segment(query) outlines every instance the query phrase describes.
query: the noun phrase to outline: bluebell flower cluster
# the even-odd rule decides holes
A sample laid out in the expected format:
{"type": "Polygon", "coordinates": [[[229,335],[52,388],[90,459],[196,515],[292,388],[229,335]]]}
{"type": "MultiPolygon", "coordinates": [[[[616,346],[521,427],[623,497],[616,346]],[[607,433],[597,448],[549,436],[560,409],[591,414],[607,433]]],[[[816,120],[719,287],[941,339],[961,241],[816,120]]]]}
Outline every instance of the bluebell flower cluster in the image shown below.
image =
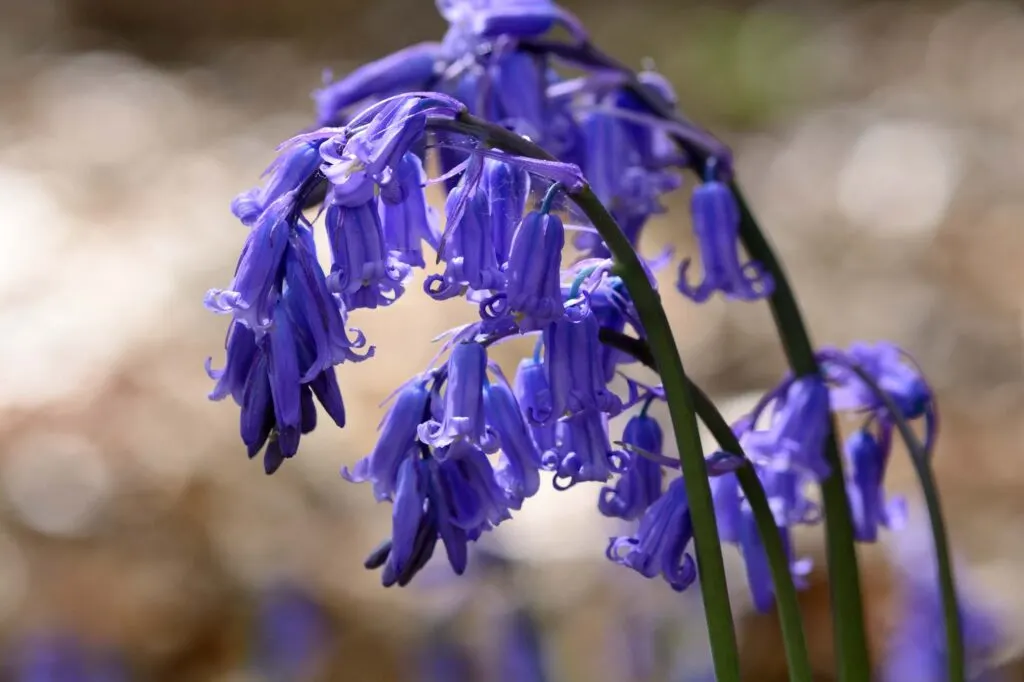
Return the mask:
{"type": "MultiPolygon", "coordinates": [[[[698,304],[716,295],[750,302],[773,295],[773,277],[740,249],[741,207],[732,189],[730,153],[696,126],[663,119],[656,109],[677,106],[672,86],[655,72],[628,73],[597,53],[578,19],[548,0],[437,0],[449,29],[441,41],[411,46],[328,83],[315,94],[319,127],[284,143],[263,184],[236,197],[231,209],[248,231],[232,282],[206,296],[209,309],[229,316],[225,367],[210,372],[213,399],[232,398],[240,407],[240,434],[251,458],[261,453],[268,474],[297,453],[301,436],[315,429],[320,410],[341,427],[346,415],[334,367],[373,358],[374,348],[349,318],[401,300],[435,253],[439,269],[422,280],[429,300],[463,299],[479,313],[473,322],[448,334],[437,362],[396,390],[372,451],[341,474],[348,481],[369,483],[376,500],[392,504],[393,534],[364,562],[388,585],[407,585],[441,547],[455,573],[466,570],[469,543],[512,517],[542,486],[542,472],[552,476],[555,489],[599,483],[599,512],[637,524],[634,534],[610,539],[608,558],[682,591],[697,577],[689,547],[693,525],[683,480],[662,480],[673,462],[662,454],[662,426],[645,410],[631,417],[618,441],[608,426],[638,403],[664,397],[660,387],[619,380],[634,357],[602,343],[602,334],[634,333],[644,343],[643,325],[603,240],[566,202],[589,186],[635,248],[666,194],[681,188],[683,169],[696,170],[701,181],[692,191],[691,210],[702,275],[695,279],[690,258],[680,262],[676,290],[698,304]],[[473,135],[473,117],[488,120],[544,148],[549,160],[517,156],[473,135]],[[523,359],[511,381],[488,357],[488,347],[519,335],[536,339],[534,356],[523,359]],[[318,255],[312,233],[325,231],[330,253],[318,255]],[[443,198],[443,216],[427,201],[430,186],[443,198]],[[553,27],[568,40],[549,39],[553,27]]],[[[930,444],[936,424],[931,391],[915,367],[892,345],[822,351],[822,375],[787,378],[734,430],[769,496],[785,545],[792,525],[815,522],[821,514],[807,486],[832,474],[825,451],[837,410],[867,417],[846,445],[851,474],[848,484],[859,539],[871,541],[879,528],[899,526],[900,507],[886,500],[881,488],[895,419],[849,368],[851,362],[871,373],[910,419],[924,419],[930,444]]],[[[722,452],[708,460],[721,535],[743,552],[756,605],[768,609],[773,597],[764,549],[734,474],[736,455],[722,452]]],[[[644,262],[649,276],[672,259],[667,252],[644,262]]],[[[798,577],[808,566],[793,556],[792,568],[798,577]]]]}

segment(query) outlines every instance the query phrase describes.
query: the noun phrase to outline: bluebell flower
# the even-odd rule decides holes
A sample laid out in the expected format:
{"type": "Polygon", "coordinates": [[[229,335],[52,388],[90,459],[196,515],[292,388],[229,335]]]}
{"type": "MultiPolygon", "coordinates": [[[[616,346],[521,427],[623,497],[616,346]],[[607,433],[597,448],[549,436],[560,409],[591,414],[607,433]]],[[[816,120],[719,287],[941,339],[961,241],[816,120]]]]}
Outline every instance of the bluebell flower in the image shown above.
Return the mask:
{"type": "Polygon", "coordinates": [[[545,454],[545,465],[556,473],[555,489],[566,489],[578,483],[588,481],[606,482],[613,473],[622,472],[625,466],[626,454],[612,448],[607,431],[607,417],[599,411],[588,409],[560,421],[557,426],[558,444],[554,451],[545,454]]]}
{"type": "MultiPolygon", "coordinates": [[[[603,277],[597,287],[590,291],[588,301],[592,312],[597,319],[600,328],[622,333],[628,323],[639,329],[639,323],[629,295],[619,277],[603,277]]],[[[609,383],[613,380],[620,365],[634,363],[635,359],[630,355],[602,343],[600,364],[605,382],[609,383]]]]}
{"type": "Polygon", "coordinates": [[[530,212],[522,221],[515,233],[507,266],[507,297],[508,307],[516,317],[522,332],[541,329],[564,316],[564,312],[560,282],[561,258],[565,240],[563,223],[557,215],[540,212],[530,212]]]}
{"type": "Polygon", "coordinates": [[[489,384],[484,388],[484,407],[487,419],[501,441],[501,453],[495,473],[496,480],[506,492],[510,506],[514,509],[520,509],[523,500],[536,494],[540,486],[541,455],[513,392],[503,379],[489,384]]]}
{"type": "Polygon", "coordinates": [[[319,152],[319,139],[311,141],[304,140],[287,147],[263,173],[269,179],[264,187],[250,189],[240,194],[232,201],[231,208],[233,214],[240,219],[243,224],[252,227],[267,207],[283,196],[299,190],[303,185],[316,171],[322,162],[319,152]]]}
{"type": "Polygon", "coordinates": [[[611,209],[615,209],[615,201],[618,195],[624,169],[633,166],[636,161],[635,151],[632,145],[632,140],[627,134],[622,122],[617,118],[602,111],[596,111],[586,115],[581,124],[586,147],[584,172],[594,192],[604,205],[611,209]]]}
{"type": "Polygon", "coordinates": [[[420,425],[418,430],[419,440],[435,448],[445,447],[457,441],[465,440],[491,453],[497,449],[498,439],[491,428],[486,424],[483,402],[483,394],[486,383],[487,355],[486,350],[481,344],[474,342],[464,342],[453,345],[447,364],[447,376],[443,409],[439,419],[433,418],[420,425]]]}
{"type": "Polygon", "coordinates": [[[471,682],[476,679],[470,654],[465,647],[461,646],[447,628],[448,627],[429,627],[424,630],[428,641],[420,648],[415,675],[411,677],[419,682],[471,682]]]}
{"type": "Polygon", "coordinates": [[[442,489],[449,506],[451,523],[465,531],[469,540],[476,540],[482,534],[510,518],[510,500],[496,479],[496,473],[490,461],[481,449],[463,440],[447,446],[437,467],[438,476],[442,483],[442,489]]]}
{"type": "Polygon", "coordinates": [[[318,604],[305,592],[291,585],[279,585],[268,590],[259,604],[259,646],[257,655],[260,671],[272,680],[284,682],[309,678],[315,671],[320,659],[326,652],[328,625],[326,615],[318,604]]]}
{"type": "Polygon", "coordinates": [[[514,393],[530,427],[534,441],[543,455],[554,450],[556,443],[556,426],[553,403],[547,378],[547,370],[543,363],[535,358],[527,358],[520,361],[514,383],[514,393]]]}
{"type": "Polygon", "coordinates": [[[906,517],[905,501],[901,498],[886,501],[883,482],[889,443],[883,444],[866,429],[860,429],[846,439],[845,451],[850,467],[850,477],[848,491],[856,540],[863,542],[873,542],[877,539],[879,526],[897,530],[903,525],[906,517]]]}
{"type": "Polygon", "coordinates": [[[498,51],[489,63],[490,86],[494,88],[500,111],[494,120],[498,120],[517,132],[539,143],[543,142],[546,114],[546,81],[545,64],[541,57],[518,51],[498,51]]]}
{"type": "Polygon", "coordinates": [[[631,568],[647,578],[654,578],[660,574],[675,591],[683,591],[694,582],[697,576],[695,562],[686,552],[693,535],[693,526],[687,497],[682,478],[677,478],[670,483],[663,494],[647,511],[642,518],[635,537],[612,537],[607,550],[608,559],[631,568]]]}
{"type": "Polygon", "coordinates": [[[404,587],[423,568],[432,556],[438,540],[442,539],[449,562],[454,572],[460,576],[465,570],[468,556],[466,531],[456,526],[452,521],[450,508],[437,471],[438,465],[435,460],[413,457],[405,460],[399,470],[397,490],[394,497],[392,538],[382,551],[375,552],[366,562],[368,569],[383,566],[382,583],[387,587],[397,584],[404,587]]]}
{"type": "Polygon", "coordinates": [[[326,210],[325,225],[332,252],[331,274],[328,280],[331,290],[340,295],[347,309],[372,308],[390,305],[404,293],[404,283],[409,273],[408,267],[387,254],[382,225],[379,217],[376,199],[372,198],[363,204],[351,207],[332,204],[326,210]]]}
{"type": "Polygon", "coordinates": [[[375,498],[379,501],[389,499],[394,495],[398,482],[398,473],[403,462],[416,456],[420,448],[417,431],[424,418],[431,394],[424,379],[411,381],[400,391],[380,424],[378,440],[370,454],[358,461],[351,471],[345,466],[340,473],[347,481],[359,483],[368,481],[372,483],[375,498]]]}
{"type": "MultiPolygon", "coordinates": [[[[806,471],[791,467],[784,459],[777,462],[761,462],[754,465],[770,503],[778,524],[788,526],[794,524],[813,524],[818,522],[821,516],[819,505],[808,497],[807,492],[808,488],[816,479],[806,471]]],[[[741,442],[746,443],[746,439],[742,437],[741,442]]]]}
{"type": "MultiPolygon", "coordinates": [[[[748,504],[743,503],[741,514],[742,521],[739,545],[743,556],[748,585],[750,589],[754,606],[758,611],[769,612],[774,605],[775,598],[774,587],[767,555],[752,510],[748,504]]],[[[804,580],[811,570],[810,560],[797,560],[794,555],[790,526],[781,523],[777,527],[796,587],[800,588],[806,585],[804,580]]]]}
{"type": "Polygon", "coordinates": [[[392,180],[381,187],[379,210],[386,248],[398,261],[407,265],[421,268],[425,266],[422,248],[424,241],[435,251],[439,246],[440,232],[436,211],[428,204],[425,192],[426,178],[422,162],[416,154],[408,152],[401,159],[394,170],[392,180]]]}
{"type": "Polygon", "coordinates": [[[320,125],[333,125],[341,123],[341,113],[347,108],[371,97],[377,97],[401,91],[419,91],[428,90],[437,73],[442,54],[442,44],[435,42],[423,42],[400,50],[383,58],[357,68],[343,78],[328,85],[314,93],[320,125]]]}
{"type": "Polygon", "coordinates": [[[529,173],[511,164],[499,159],[485,159],[481,184],[490,201],[490,225],[497,261],[502,264],[509,260],[513,237],[523,217],[531,185],[529,173]]]}
{"type": "Polygon", "coordinates": [[[784,392],[780,390],[774,400],[770,425],[767,430],[747,430],[741,436],[741,442],[748,456],[775,469],[793,470],[814,476],[818,481],[825,478],[831,473],[824,456],[825,441],[830,432],[830,406],[828,389],[819,377],[806,376],[786,381],[784,392]]]}
{"type": "Polygon", "coordinates": [[[230,288],[226,290],[212,290],[207,293],[205,303],[210,310],[220,313],[230,313],[252,330],[262,332],[270,325],[273,307],[281,285],[284,256],[292,229],[296,222],[296,200],[294,192],[289,192],[276,199],[260,215],[246,239],[230,288]]]}
{"type": "Polygon", "coordinates": [[[540,628],[535,617],[524,608],[516,608],[503,622],[501,628],[501,642],[498,677],[498,682],[547,682],[549,678],[543,648],[540,628]]]}
{"type": "Polygon", "coordinates": [[[499,268],[490,223],[490,201],[486,193],[473,184],[473,177],[466,173],[456,188],[449,193],[446,205],[446,213],[451,224],[446,229],[446,234],[450,235],[442,250],[445,263],[445,274],[428,277],[424,284],[425,291],[433,298],[442,300],[462,294],[466,287],[476,290],[491,290],[504,288],[506,278],[499,268]],[[459,205],[465,195],[465,199],[460,216],[459,205]]]}
{"type": "Polygon", "coordinates": [[[558,6],[550,0],[437,0],[437,6],[441,14],[452,26],[454,31],[481,39],[488,39],[504,36],[519,38],[529,38],[545,33],[557,22],[568,20],[558,6]]]}
{"type": "Polygon", "coordinates": [[[622,411],[622,401],[608,389],[602,358],[603,345],[598,338],[599,324],[596,314],[588,314],[578,321],[563,318],[548,325],[543,331],[544,361],[548,371],[548,381],[552,398],[552,419],[586,410],[596,410],[613,416],[622,411]]]}
{"type": "Polygon", "coordinates": [[[625,471],[613,487],[604,487],[601,492],[598,506],[601,513],[607,516],[631,520],[639,518],[662,494],[662,472],[661,465],[627,446],[632,446],[645,452],[660,455],[663,447],[663,433],[657,420],[643,413],[630,419],[624,430],[622,438],[628,457],[625,471]]]}
{"type": "Polygon", "coordinates": [[[743,528],[743,522],[742,505],[738,477],[734,474],[726,474],[721,476],[710,478],[710,483],[716,520],[720,538],[723,543],[739,544],[742,536],[743,528]]]}
{"type": "MultiPolygon", "coordinates": [[[[890,343],[880,342],[875,344],[855,343],[845,352],[835,349],[825,349],[818,355],[825,361],[826,377],[830,384],[832,402],[837,410],[871,411],[876,413],[886,413],[885,407],[879,397],[853,372],[843,365],[857,365],[867,374],[893,399],[905,418],[913,420],[924,417],[935,417],[929,413],[934,409],[933,392],[925,378],[907,355],[897,346],[890,343]]],[[[880,414],[881,418],[888,419],[888,415],[880,414]]]]}
{"type": "Polygon", "coordinates": [[[693,228],[699,247],[703,269],[703,278],[698,285],[691,285],[688,276],[691,259],[684,259],[680,266],[677,287],[684,295],[698,303],[705,301],[719,290],[728,298],[750,301],[768,297],[775,287],[771,276],[760,263],[749,261],[745,264],[740,263],[738,235],[740,222],[740,212],[736,199],[728,185],[715,179],[711,179],[694,189],[691,205],[693,228]]]}

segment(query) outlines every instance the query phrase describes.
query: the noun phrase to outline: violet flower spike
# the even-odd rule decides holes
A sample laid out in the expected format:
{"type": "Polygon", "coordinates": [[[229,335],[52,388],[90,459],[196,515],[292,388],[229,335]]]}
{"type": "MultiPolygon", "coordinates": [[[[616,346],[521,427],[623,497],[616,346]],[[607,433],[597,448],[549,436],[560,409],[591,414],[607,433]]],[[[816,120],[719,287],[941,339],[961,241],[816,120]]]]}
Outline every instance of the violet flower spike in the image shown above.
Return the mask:
{"type": "Polygon", "coordinates": [[[431,419],[418,426],[418,436],[422,442],[435,448],[443,448],[463,439],[489,452],[495,452],[499,445],[498,437],[486,423],[483,404],[483,391],[486,384],[487,352],[481,344],[472,342],[454,344],[447,363],[447,383],[444,396],[444,406],[440,420],[431,419]]]}
{"type": "Polygon", "coordinates": [[[704,271],[703,278],[696,286],[689,283],[688,272],[692,260],[684,259],[680,264],[677,287],[681,293],[697,303],[706,301],[718,290],[728,298],[749,301],[755,301],[769,296],[774,289],[774,281],[761,264],[753,260],[741,265],[738,253],[740,214],[736,199],[728,185],[714,178],[711,170],[712,177],[694,190],[691,205],[694,232],[698,242],[704,271]]]}
{"type": "Polygon", "coordinates": [[[679,478],[672,481],[663,495],[644,514],[635,536],[611,538],[606,554],[611,561],[631,568],[647,578],[654,578],[660,574],[676,592],[682,592],[696,580],[697,575],[695,562],[685,551],[693,536],[693,526],[683,480],[679,478]]]}
{"type": "MultiPolygon", "coordinates": [[[[625,471],[613,487],[602,487],[597,507],[604,516],[633,520],[638,518],[661,496],[663,475],[660,464],[626,447],[628,461],[625,471]]],[[[656,419],[642,413],[629,420],[623,432],[623,443],[628,446],[635,446],[645,452],[661,455],[663,447],[663,432],[656,419]]]]}
{"type": "Polygon", "coordinates": [[[404,283],[409,273],[408,267],[387,255],[383,231],[378,212],[376,198],[361,205],[351,207],[332,204],[327,207],[325,225],[332,252],[331,274],[328,280],[331,290],[340,295],[348,310],[392,305],[404,292],[404,283]]]}
{"type": "Polygon", "coordinates": [[[523,501],[537,493],[540,486],[539,470],[542,464],[541,455],[522,414],[514,393],[503,379],[486,385],[484,389],[484,406],[488,421],[500,439],[502,447],[498,465],[495,472],[495,478],[505,491],[509,501],[509,506],[516,510],[520,509],[523,501]]]}
{"type": "Polygon", "coordinates": [[[381,501],[392,498],[397,487],[399,470],[406,460],[417,456],[421,446],[418,440],[418,429],[423,420],[430,394],[425,381],[414,381],[407,384],[397,396],[380,424],[378,440],[370,454],[359,460],[350,471],[347,466],[342,468],[341,474],[344,479],[354,483],[371,482],[376,500],[381,501]]]}
{"type": "Polygon", "coordinates": [[[424,189],[427,180],[422,163],[417,155],[407,152],[398,163],[394,172],[392,182],[381,187],[381,200],[378,207],[386,248],[400,262],[413,267],[425,267],[422,246],[423,241],[435,250],[439,247],[440,235],[439,221],[436,211],[428,204],[424,189]]]}

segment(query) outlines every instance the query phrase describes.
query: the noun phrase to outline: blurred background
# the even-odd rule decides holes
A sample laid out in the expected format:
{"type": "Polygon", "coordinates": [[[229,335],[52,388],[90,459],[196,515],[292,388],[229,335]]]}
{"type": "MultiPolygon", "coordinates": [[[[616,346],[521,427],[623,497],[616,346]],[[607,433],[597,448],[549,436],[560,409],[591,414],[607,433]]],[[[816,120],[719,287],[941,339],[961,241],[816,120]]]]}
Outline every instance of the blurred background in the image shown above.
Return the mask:
{"type": "MultiPolygon", "coordinates": [[[[539,620],[554,680],[612,682],[689,679],[707,666],[699,602],[606,562],[605,539],[619,530],[593,512],[596,488],[538,496],[516,522],[498,529],[489,550],[506,558],[477,556],[473,573],[457,583],[438,569],[403,591],[383,589],[362,558],[389,532],[390,508],[374,505],[370,489],[341,482],[338,469],[370,451],[383,398],[434,356],[428,339],[472,314],[461,306],[425,307],[416,287],[395,307],[352,319],[378,347],[377,361],[339,370],[350,427],[320,430],[303,441],[303,452],[270,480],[243,455],[233,405],[207,402],[206,356],[219,366],[226,322],[202,309],[204,290],[228,283],[244,233],[227,208],[234,194],[255,184],[279,142],[313,121],[309,96],[326,68],[337,74],[412,42],[440,37],[444,27],[429,0],[177,0],[0,0],[0,553],[0,631],[9,679],[27,657],[88,659],[117,679],[238,682],[270,678],[368,682],[423,679],[446,645],[461,642],[477,670],[493,670],[509,615],[525,605],[539,620]],[[262,661],[276,650],[307,662],[301,672],[274,675],[262,661]]],[[[999,2],[716,2],[564,2],[581,16],[600,45],[637,68],[647,58],[676,85],[684,110],[733,145],[748,196],[787,264],[819,344],[891,338],[916,356],[939,391],[944,424],[936,465],[964,583],[1008,634],[1000,660],[1011,664],[1024,650],[1024,593],[1017,589],[1024,564],[1024,351],[1024,9],[999,2]]],[[[713,302],[698,308],[667,297],[690,373],[735,413],[785,371],[766,308],[713,302]]],[[[880,653],[893,620],[892,541],[863,552],[874,643],[880,653]]],[[[744,650],[760,680],[774,680],[782,663],[770,620],[745,616],[743,580],[735,574],[744,650]]],[[[667,241],[691,249],[684,192],[650,233],[650,250],[667,241]]],[[[805,593],[817,668],[828,670],[828,638],[821,584],[805,593]]],[[[890,476],[891,488],[916,498],[910,467],[900,458],[890,476]]],[[[813,531],[801,541],[813,556],[819,539],[813,531]]]]}

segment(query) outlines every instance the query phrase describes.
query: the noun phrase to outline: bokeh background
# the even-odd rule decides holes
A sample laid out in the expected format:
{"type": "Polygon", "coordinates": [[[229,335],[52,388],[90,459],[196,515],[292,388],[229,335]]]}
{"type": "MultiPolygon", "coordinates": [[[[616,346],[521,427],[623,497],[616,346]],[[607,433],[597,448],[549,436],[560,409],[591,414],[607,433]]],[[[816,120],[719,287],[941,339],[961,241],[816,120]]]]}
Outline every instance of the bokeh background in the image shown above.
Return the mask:
{"type": "MultiPolygon", "coordinates": [[[[408,43],[440,36],[443,26],[429,0],[177,0],[0,0],[0,620],[6,676],[41,646],[81,647],[147,681],[240,681],[267,679],[259,664],[267,639],[314,641],[307,679],[353,682],[423,679],[425,651],[462,641],[487,681],[507,612],[526,603],[537,614],[557,681],[642,682],[700,672],[706,661],[699,604],[604,561],[605,539],[616,532],[593,511],[594,489],[542,495],[514,522],[496,532],[490,549],[516,561],[511,568],[479,556],[473,574],[456,583],[440,569],[405,591],[383,589],[361,560],[389,530],[389,507],[374,505],[369,489],[341,482],[337,470],[370,450],[384,397],[433,357],[429,339],[472,314],[460,306],[427,306],[415,291],[389,310],[353,317],[379,349],[375,362],[343,367],[339,374],[351,424],[343,431],[322,429],[303,441],[303,453],[270,480],[242,454],[233,405],[207,402],[206,356],[220,364],[225,321],[203,311],[203,292],[228,282],[244,234],[227,209],[231,196],[255,183],[278,143],[312,121],[311,93],[326,67],[338,74],[408,43]],[[266,611],[281,614],[288,636],[260,633],[266,611]]],[[[964,583],[1008,635],[999,660],[1011,664],[1024,650],[1024,534],[1024,296],[1024,12],[1018,4],[994,2],[715,2],[569,2],[601,45],[636,67],[648,59],[675,84],[685,111],[735,146],[740,179],[789,268],[819,344],[892,338],[916,355],[939,391],[944,422],[936,465],[964,583]]],[[[670,310],[690,372],[735,412],[785,370],[766,309],[714,301],[697,309],[678,299],[670,310]]],[[[893,619],[895,538],[863,552],[874,642],[881,653],[893,619]]],[[[736,582],[744,649],[758,680],[775,680],[781,655],[769,620],[745,616],[742,580],[736,582]]],[[[692,250],[683,192],[650,233],[650,250],[667,241],[692,250]]],[[[817,583],[806,595],[816,666],[825,672],[829,654],[822,588],[817,583]]],[[[916,496],[909,465],[898,460],[890,477],[892,489],[916,496]]],[[[819,541],[813,531],[802,542],[813,556],[819,541]]]]}

